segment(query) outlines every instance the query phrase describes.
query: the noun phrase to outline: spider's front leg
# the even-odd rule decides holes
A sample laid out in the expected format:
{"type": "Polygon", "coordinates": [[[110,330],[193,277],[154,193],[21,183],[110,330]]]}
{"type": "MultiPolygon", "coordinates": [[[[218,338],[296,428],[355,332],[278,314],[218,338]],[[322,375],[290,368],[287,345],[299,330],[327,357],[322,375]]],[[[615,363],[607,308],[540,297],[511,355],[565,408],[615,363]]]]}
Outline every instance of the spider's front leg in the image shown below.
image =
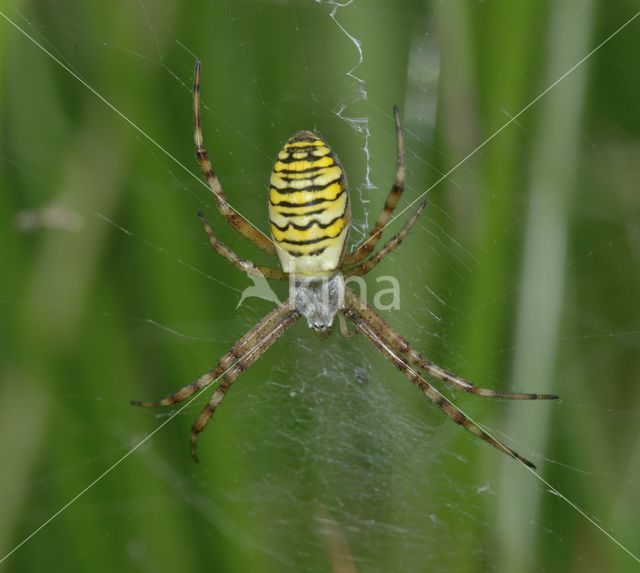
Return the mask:
{"type": "Polygon", "coordinates": [[[536,394],[506,393],[477,387],[465,380],[458,378],[423,358],[385,321],[362,301],[350,289],[346,289],[344,315],[353,322],[358,330],[367,337],[384,356],[413,383],[439,408],[452,420],[497,449],[520,461],[534,470],[536,465],[494,438],[469,418],[410,366],[412,362],[430,374],[466,391],[485,396],[512,399],[556,399],[556,395],[536,394]]]}
{"type": "Polygon", "coordinates": [[[497,449],[520,461],[532,469],[537,468],[533,463],[502,443],[496,440],[472,421],[455,406],[450,402],[435,388],[427,382],[401,358],[391,350],[388,346],[358,314],[351,309],[345,309],[344,313],[386,358],[415,385],[439,408],[452,420],[497,449]]]}
{"type": "Polygon", "coordinates": [[[132,405],[147,407],[168,406],[184,400],[216,381],[221,380],[220,384],[192,426],[191,439],[191,451],[194,461],[198,461],[197,450],[197,443],[198,437],[222,400],[230,387],[240,374],[252,365],[299,318],[299,313],[289,307],[288,300],[282,305],[270,312],[236,343],[218,362],[216,367],[199,378],[170,395],[158,401],[131,401],[132,405]]]}
{"type": "Polygon", "coordinates": [[[556,400],[559,396],[552,394],[547,394],[508,392],[479,387],[469,381],[450,372],[424,357],[411,346],[407,340],[377,313],[367,305],[348,288],[345,292],[345,300],[348,306],[354,309],[376,332],[381,334],[386,342],[394,352],[430,375],[468,393],[486,397],[515,400],[556,400]]]}

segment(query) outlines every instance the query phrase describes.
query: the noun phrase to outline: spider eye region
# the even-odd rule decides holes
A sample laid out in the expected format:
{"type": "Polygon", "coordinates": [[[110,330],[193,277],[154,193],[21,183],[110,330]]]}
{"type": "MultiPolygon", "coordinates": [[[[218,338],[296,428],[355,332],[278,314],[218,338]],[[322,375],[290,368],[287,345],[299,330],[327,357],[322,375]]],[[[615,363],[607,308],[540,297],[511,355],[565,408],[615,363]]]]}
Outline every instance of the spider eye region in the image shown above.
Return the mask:
{"type": "Polygon", "coordinates": [[[336,314],[344,306],[345,282],[342,274],[338,272],[332,275],[323,277],[293,277],[290,284],[290,305],[306,318],[309,327],[319,333],[325,333],[331,328],[336,314]]]}
{"type": "Polygon", "coordinates": [[[348,232],[350,219],[349,200],[345,173],[337,157],[321,137],[311,131],[300,131],[290,138],[279,153],[270,176],[269,209],[271,232],[284,271],[310,275],[326,273],[335,270],[338,266],[348,232]]]}

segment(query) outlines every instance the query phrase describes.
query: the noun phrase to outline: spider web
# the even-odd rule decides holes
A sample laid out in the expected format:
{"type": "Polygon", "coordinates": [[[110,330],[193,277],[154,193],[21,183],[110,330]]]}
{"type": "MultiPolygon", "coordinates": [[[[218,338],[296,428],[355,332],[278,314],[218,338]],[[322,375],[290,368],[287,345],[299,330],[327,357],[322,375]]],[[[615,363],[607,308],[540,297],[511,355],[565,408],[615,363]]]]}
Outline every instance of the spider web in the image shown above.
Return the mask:
{"type": "MultiPolygon", "coordinates": [[[[601,15],[595,2],[573,1],[553,10],[509,8],[504,3],[408,3],[402,11],[380,0],[273,2],[151,3],[142,0],[113,9],[110,2],[29,7],[14,2],[2,9],[40,48],[4,20],[1,42],[7,81],[2,94],[3,122],[0,253],[7,266],[0,283],[0,319],[4,325],[0,419],[3,460],[0,559],[45,522],[45,526],[0,565],[9,572],[48,569],[198,570],[213,562],[220,570],[450,571],[635,570],[640,543],[629,508],[638,502],[638,303],[638,97],[635,22],[631,22],[521,115],[521,111],[633,17],[621,4],[601,15]],[[237,382],[201,439],[201,465],[188,458],[188,431],[210,392],[179,409],[153,412],[130,408],[130,398],[160,398],[204,372],[274,304],[254,297],[235,308],[250,282],[211,252],[194,213],[205,209],[222,239],[240,255],[265,264],[268,260],[224,226],[192,160],[190,91],[195,57],[203,60],[204,137],[230,201],[247,219],[266,232],[265,185],[275,155],[290,133],[316,128],[333,146],[348,172],[354,209],[352,243],[365,237],[394,176],[393,104],[403,109],[407,152],[407,186],[401,209],[428,192],[429,208],[406,241],[367,282],[372,297],[385,274],[401,284],[401,309],[383,315],[429,358],[485,387],[559,394],[560,404],[494,402],[444,391],[465,413],[539,466],[541,480],[447,420],[361,337],[320,340],[299,323],[237,382]]],[[[407,212],[391,225],[387,237],[406,219],[407,212]]],[[[286,285],[274,286],[277,297],[286,298],[286,285]]]]}

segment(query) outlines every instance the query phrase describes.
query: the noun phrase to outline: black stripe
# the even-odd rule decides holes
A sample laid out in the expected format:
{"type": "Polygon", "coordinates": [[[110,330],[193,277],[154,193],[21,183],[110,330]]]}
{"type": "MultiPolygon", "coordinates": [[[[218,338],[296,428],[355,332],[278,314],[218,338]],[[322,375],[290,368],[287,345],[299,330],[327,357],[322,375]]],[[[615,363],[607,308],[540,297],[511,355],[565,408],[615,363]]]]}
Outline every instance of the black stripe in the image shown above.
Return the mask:
{"type": "MultiPolygon", "coordinates": [[[[318,141],[322,141],[320,138],[316,137],[304,137],[306,136],[299,137],[293,136],[295,137],[290,138],[288,142],[285,144],[285,148],[289,146],[293,143],[297,143],[301,142],[313,144],[311,143],[318,141]]],[[[298,146],[293,146],[296,147],[298,146]]]]}
{"type": "Polygon", "coordinates": [[[291,251],[287,251],[287,253],[294,257],[307,256],[313,256],[322,254],[326,249],[328,247],[322,247],[322,248],[312,251],[306,253],[300,252],[291,251]]]}
{"type": "MultiPolygon", "coordinates": [[[[297,146],[294,147],[287,144],[283,150],[285,153],[308,152],[324,147],[319,145],[297,146]]],[[[328,146],[323,146],[326,147],[328,146]]]]}
{"type": "Polygon", "coordinates": [[[321,198],[312,200],[304,203],[295,203],[283,201],[278,203],[274,203],[270,198],[269,202],[272,206],[279,207],[293,207],[295,208],[311,206],[325,202],[335,202],[339,198],[347,191],[344,187],[335,197],[331,199],[321,198]]]}
{"type": "MultiPolygon", "coordinates": [[[[306,176],[312,176],[322,170],[336,166],[335,162],[330,165],[327,165],[304,170],[275,169],[274,168],[274,172],[280,175],[289,180],[302,178],[300,177],[291,177],[291,175],[306,176]]],[[[298,161],[305,161],[303,160],[295,160],[298,161]]]]}
{"type": "Polygon", "coordinates": [[[284,239],[280,240],[276,240],[277,243],[284,243],[298,246],[307,245],[318,243],[327,240],[335,239],[337,237],[344,231],[344,226],[337,234],[333,235],[327,235],[318,238],[299,241],[290,240],[284,239]]]}
{"type": "Polygon", "coordinates": [[[319,149],[319,146],[313,146],[313,148],[297,148],[292,152],[286,151],[286,153],[290,153],[290,156],[286,158],[282,158],[278,157],[278,161],[287,164],[301,161],[310,160],[316,161],[321,159],[327,156],[332,156],[330,151],[321,155],[315,155],[311,152],[314,150],[319,149]],[[294,158],[292,153],[300,153],[302,152],[306,153],[306,157],[300,158],[294,158]]]}
{"type": "Polygon", "coordinates": [[[285,217],[304,217],[322,213],[326,211],[326,206],[325,208],[317,209],[306,212],[301,213],[291,212],[285,212],[279,211],[278,214],[285,217]]]}
{"type": "Polygon", "coordinates": [[[324,191],[337,182],[337,180],[333,180],[324,185],[309,185],[303,188],[299,188],[287,187],[283,189],[279,189],[273,186],[270,187],[270,191],[278,193],[282,195],[288,195],[299,192],[311,192],[315,193],[324,191]]]}
{"type": "Polygon", "coordinates": [[[282,227],[278,225],[272,220],[270,218],[270,223],[280,231],[283,232],[287,230],[291,227],[297,230],[301,231],[308,230],[311,226],[315,225],[322,229],[326,229],[335,223],[343,217],[344,213],[325,223],[323,223],[317,220],[313,220],[308,223],[304,225],[298,225],[294,223],[290,222],[283,226],[282,227]]]}

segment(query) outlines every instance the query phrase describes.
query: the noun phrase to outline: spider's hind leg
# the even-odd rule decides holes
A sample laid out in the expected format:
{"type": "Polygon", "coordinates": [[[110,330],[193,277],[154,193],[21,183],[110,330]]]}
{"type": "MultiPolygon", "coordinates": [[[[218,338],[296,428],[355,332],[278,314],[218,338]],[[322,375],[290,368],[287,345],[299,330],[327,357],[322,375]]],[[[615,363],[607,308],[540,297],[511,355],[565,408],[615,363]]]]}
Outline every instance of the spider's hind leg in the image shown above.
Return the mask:
{"type": "Polygon", "coordinates": [[[269,279],[280,280],[288,280],[288,274],[280,269],[258,265],[248,260],[242,259],[217,238],[204,214],[199,211],[198,216],[208,236],[211,245],[215,251],[226,259],[237,268],[248,275],[262,277],[269,279]]]}
{"type": "Polygon", "coordinates": [[[382,210],[379,214],[375,224],[366,239],[359,244],[354,251],[344,257],[343,265],[356,265],[372,253],[380,238],[383,229],[391,217],[397,205],[404,190],[405,173],[404,152],[404,144],[402,127],[400,116],[399,108],[395,105],[393,109],[396,137],[396,145],[397,149],[395,181],[387,197],[382,210]]]}
{"type": "Polygon", "coordinates": [[[392,237],[379,251],[369,258],[360,262],[355,265],[345,269],[344,272],[346,276],[359,276],[367,274],[381,262],[386,256],[392,252],[401,244],[417,221],[421,213],[427,204],[427,200],[423,200],[418,207],[397,234],[392,237]]]}
{"type": "Polygon", "coordinates": [[[242,235],[263,250],[270,254],[275,255],[276,251],[274,244],[265,234],[250,224],[247,220],[231,207],[226,198],[220,181],[216,175],[207,150],[204,144],[201,122],[201,98],[200,91],[201,61],[197,60],[195,68],[193,90],[194,138],[196,157],[206,178],[211,191],[213,193],[217,208],[229,223],[233,227],[242,235]]]}

